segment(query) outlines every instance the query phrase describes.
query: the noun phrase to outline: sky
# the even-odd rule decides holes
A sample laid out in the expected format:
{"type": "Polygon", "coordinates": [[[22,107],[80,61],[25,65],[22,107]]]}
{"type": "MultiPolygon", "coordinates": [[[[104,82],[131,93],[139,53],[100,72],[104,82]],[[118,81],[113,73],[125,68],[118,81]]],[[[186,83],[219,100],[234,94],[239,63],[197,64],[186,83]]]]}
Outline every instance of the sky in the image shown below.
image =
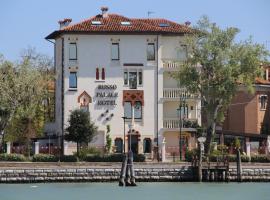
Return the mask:
{"type": "Polygon", "coordinates": [[[50,33],[59,28],[58,21],[64,18],[72,18],[72,24],[100,13],[100,6],[109,6],[109,13],[117,13],[128,17],[141,18],[147,18],[148,11],[154,12],[149,16],[152,18],[165,18],[179,23],[183,23],[189,20],[193,26],[203,15],[207,15],[211,21],[224,28],[233,26],[239,28],[241,32],[237,35],[237,40],[244,40],[252,35],[254,42],[264,44],[270,51],[270,0],[176,0],[72,0],[0,0],[0,54],[4,55],[6,59],[14,61],[18,59],[22,50],[30,47],[35,48],[39,52],[53,57],[53,45],[44,39],[50,33]]]}

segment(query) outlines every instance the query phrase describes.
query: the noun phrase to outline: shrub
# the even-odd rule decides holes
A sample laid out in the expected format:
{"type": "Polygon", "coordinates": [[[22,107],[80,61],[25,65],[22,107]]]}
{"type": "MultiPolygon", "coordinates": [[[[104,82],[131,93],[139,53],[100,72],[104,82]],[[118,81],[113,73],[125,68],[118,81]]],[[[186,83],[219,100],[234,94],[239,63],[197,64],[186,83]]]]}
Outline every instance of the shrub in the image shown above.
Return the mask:
{"type": "Polygon", "coordinates": [[[89,155],[98,155],[102,154],[101,150],[100,150],[95,147],[87,147],[80,149],[79,153],[76,152],[75,154],[74,152],[74,156],[80,158],[78,159],[83,160],[89,155]]]}
{"type": "Polygon", "coordinates": [[[193,149],[191,150],[186,150],[185,155],[185,159],[187,162],[191,162],[192,161],[194,157],[198,155],[198,150],[197,149],[193,149]]]}
{"type": "Polygon", "coordinates": [[[227,146],[223,144],[224,145],[220,144],[218,145],[217,146],[217,150],[218,150],[222,153],[223,152],[225,154],[229,153],[228,152],[228,146],[227,146]]]}
{"type": "Polygon", "coordinates": [[[140,154],[135,154],[134,157],[134,162],[145,162],[146,157],[144,156],[146,155],[140,154]]]}
{"type": "Polygon", "coordinates": [[[21,154],[0,154],[0,161],[13,161],[22,162],[27,160],[25,156],[21,154]]]}
{"type": "Polygon", "coordinates": [[[265,155],[254,155],[256,156],[251,156],[251,162],[259,162],[263,163],[270,162],[270,157],[268,157],[265,155]]]}
{"type": "MultiPolygon", "coordinates": [[[[106,155],[87,155],[84,160],[84,161],[91,162],[122,162],[123,160],[123,154],[110,154],[106,155]]],[[[145,160],[145,156],[142,154],[134,154],[134,162],[144,162],[145,160]]]]}
{"type": "Polygon", "coordinates": [[[48,154],[37,154],[33,156],[32,161],[35,162],[57,162],[59,160],[57,156],[48,154]]]}
{"type": "Polygon", "coordinates": [[[63,162],[77,162],[78,160],[78,158],[74,155],[63,155],[65,156],[61,156],[60,161],[63,162]]]}
{"type": "MultiPolygon", "coordinates": [[[[212,162],[223,161],[223,156],[221,155],[210,155],[209,160],[212,162]]],[[[237,159],[236,155],[235,155],[229,154],[231,155],[224,155],[224,159],[228,159],[229,162],[236,162],[237,160],[237,159]]],[[[241,161],[244,162],[249,162],[250,160],[250,158],[249,157],[245,155],[241,155],[241,161]]]]}

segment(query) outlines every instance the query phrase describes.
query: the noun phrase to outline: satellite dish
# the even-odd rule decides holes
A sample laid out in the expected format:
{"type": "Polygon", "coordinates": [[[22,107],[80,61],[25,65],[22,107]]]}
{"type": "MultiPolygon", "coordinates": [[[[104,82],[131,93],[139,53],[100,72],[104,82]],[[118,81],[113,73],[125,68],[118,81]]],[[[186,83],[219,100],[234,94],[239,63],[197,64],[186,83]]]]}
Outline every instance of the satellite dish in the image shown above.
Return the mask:
{"type": "Polygon", "coordinates": [[[200,143],[204,143],[206,141],[206,137],[199,137],[198,140],[200,143]]]}

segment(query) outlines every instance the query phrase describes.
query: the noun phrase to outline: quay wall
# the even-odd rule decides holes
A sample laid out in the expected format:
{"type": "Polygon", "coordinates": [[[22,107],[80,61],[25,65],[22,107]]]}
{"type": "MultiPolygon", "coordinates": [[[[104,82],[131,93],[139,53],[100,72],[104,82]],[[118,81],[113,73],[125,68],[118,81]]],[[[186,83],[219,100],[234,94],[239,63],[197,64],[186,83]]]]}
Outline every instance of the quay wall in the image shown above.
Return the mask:
{"type": "MultiPolygon", "coordinates": [[[[84,166],[46,167],[42,167],[28,168],[20,167],[12,168],[8,167],[6,168],[0,167],[0,183],[22,183],[45,182],[107,182],[118,181],[120,174],[120,167],[100,166],[84,166]]],[[[174,165],[167,165],[163,166],[162,165],[144,166],[146,165],[135,166],[135,171],[136,181],[143,182],[178,182],[197,181],[196,171],[189,165],[180,166],[174,165]]],[[[266,182],[270,182],[270,165],[266,166],[243,166],[242,171],[242,181],[252,181],[257,182],[261,181],[266,182]]],[[[236,167],[232,166],[229,170],[228,176],[228,181],[237,181],[237,174],[236,167]]]]}

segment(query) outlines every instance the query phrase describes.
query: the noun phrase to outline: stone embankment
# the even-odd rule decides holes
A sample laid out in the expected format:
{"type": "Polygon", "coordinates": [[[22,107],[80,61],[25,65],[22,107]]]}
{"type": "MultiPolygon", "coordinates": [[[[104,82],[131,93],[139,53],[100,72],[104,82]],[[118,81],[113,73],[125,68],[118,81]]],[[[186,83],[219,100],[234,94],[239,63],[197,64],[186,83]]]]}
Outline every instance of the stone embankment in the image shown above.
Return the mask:
{"type": "MultiPolygon", "coordinates": [[[[95,163],[87,164],[83,163],[79,164],[61,164],[61,165],[49,163],[36,163],[32,166],[31,163],[0,163],[0,183],[21,183],[44,182],[81,182],[85,181],[90,182],[95,182],[118,181],[121,167],[119,163],[95,163]]],[[[137,181],[153,182],[156,181],[165,181],[169,182],[176,181],[196,181],[196,176],[193,169],[188,163],[180,164],[149,163],[135,164],[135,173],[137,181]]],[[[242,181],[270,181],[270,165],[263,165],[245,165],[242,169],[242,181]]],[[[237,177],[236,166],[231,165],[228,176],[229,181],[236,181],[237,177]]]]}

